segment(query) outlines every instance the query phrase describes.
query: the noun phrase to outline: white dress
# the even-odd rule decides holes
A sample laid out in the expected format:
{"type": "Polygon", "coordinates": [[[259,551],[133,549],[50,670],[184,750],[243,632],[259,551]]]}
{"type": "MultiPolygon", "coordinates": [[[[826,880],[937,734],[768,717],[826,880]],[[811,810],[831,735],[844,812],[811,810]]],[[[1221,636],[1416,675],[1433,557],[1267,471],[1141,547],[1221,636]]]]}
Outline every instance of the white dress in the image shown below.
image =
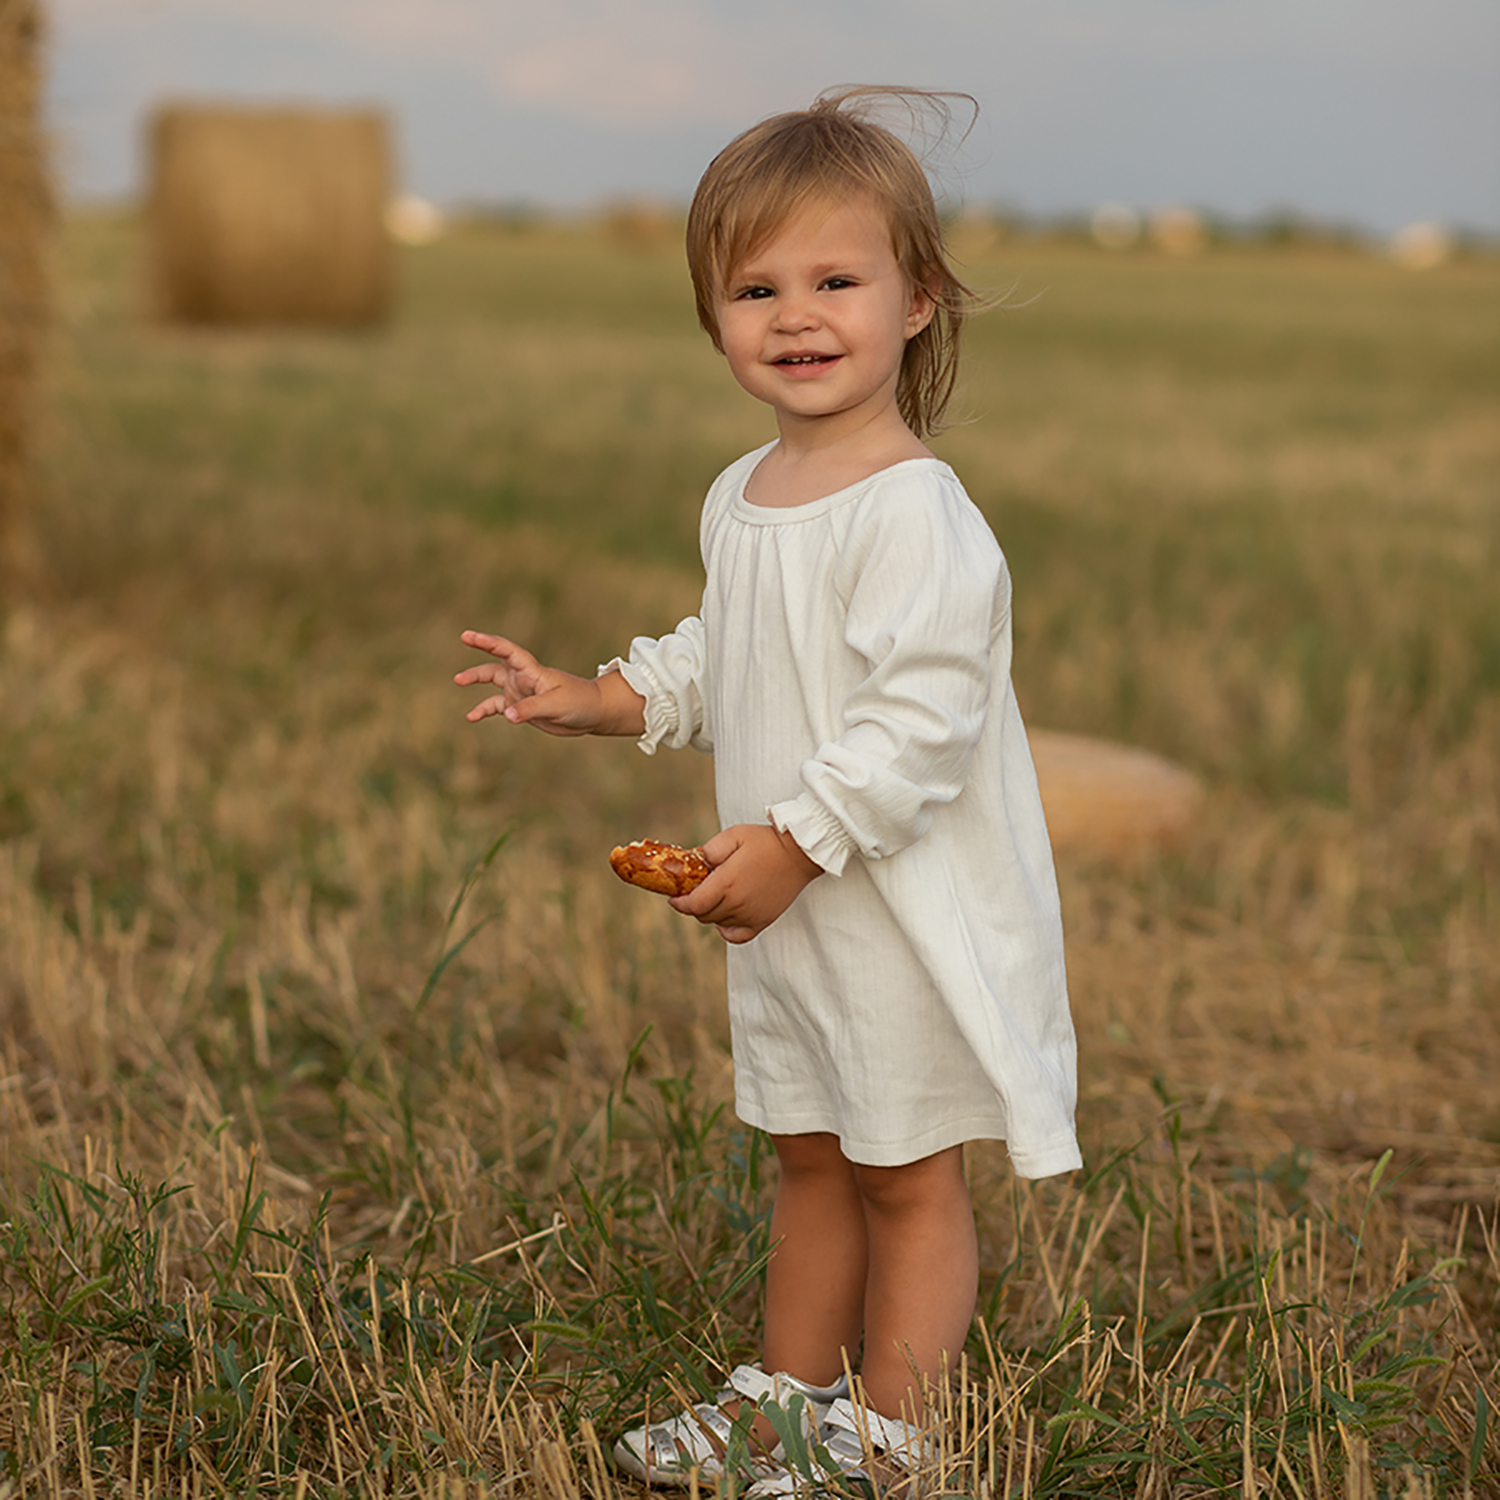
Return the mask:
{"type": "Polygon", "coordinates": [[[775,1133],[832,1132],[855,1163],[897,1166],[973,1138],[1005,1139],[1017,1174],[1039,1178],[1081,1166],[1074,1128],[1077,1054],[1067,1000],[1059,903],[1038,787],[1010,680],[1010,580],[995,538],[948,465],[930,457],[901,462],[841,491],[795,508],[755,507],[742,492],[765,448],[741,458],[716,480],[705,502],[700,535],[707,577],[701,612],[661,639],[637,638],[618,669],[647,702],[642,750],[691,746],[714,753],[720,826],[772,821],[826,870],[767,931],[727,952],[737,1115],[748,1124],[775,1133]]]}

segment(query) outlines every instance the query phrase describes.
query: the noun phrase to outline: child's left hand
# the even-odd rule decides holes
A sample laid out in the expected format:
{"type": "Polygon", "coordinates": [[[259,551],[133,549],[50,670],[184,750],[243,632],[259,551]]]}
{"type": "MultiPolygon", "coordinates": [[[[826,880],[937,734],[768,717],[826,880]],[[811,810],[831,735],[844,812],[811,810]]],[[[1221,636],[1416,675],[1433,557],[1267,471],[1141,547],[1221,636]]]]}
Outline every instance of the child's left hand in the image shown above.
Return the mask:
{"type": "Polygon", "coordinates": [[[715,927],[727,942],[738,944],[750,941],[786,911],[803,889],[824,871],[801,850],[790,834],[781,833],[768,825],[735,825],[721,831],[703,845],[703,853],[714,869],[707,879],[691,894],[671,899],[669,904],[676,910],[715,927]]]}

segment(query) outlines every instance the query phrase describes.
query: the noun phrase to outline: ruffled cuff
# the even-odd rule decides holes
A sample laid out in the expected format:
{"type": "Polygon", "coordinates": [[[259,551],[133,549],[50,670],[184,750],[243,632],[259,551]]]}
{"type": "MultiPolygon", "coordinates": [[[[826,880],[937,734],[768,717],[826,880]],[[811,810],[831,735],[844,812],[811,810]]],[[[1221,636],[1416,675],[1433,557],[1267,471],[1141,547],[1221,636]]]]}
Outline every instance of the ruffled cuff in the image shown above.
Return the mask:
{"type": "Polygon", "coordinates": [[[680,724],[676,696],[663,690],[654,675],[644,666],[617,657],[598,668],[597,677],[617,671],[632,689],[645,699],[645,730],[635,744],[644,753],[652,756],[664,741],[670,744],[679,737],[680,724]]]}
{"type": "Polygon", "coordinates": [[[820,801],[808,792],[798,798],[772,805],[768,810],[769,821],[778,831],[790,834],[805,854],[829,874],[839,876],[856,845],[845,828],[820,801]]]}

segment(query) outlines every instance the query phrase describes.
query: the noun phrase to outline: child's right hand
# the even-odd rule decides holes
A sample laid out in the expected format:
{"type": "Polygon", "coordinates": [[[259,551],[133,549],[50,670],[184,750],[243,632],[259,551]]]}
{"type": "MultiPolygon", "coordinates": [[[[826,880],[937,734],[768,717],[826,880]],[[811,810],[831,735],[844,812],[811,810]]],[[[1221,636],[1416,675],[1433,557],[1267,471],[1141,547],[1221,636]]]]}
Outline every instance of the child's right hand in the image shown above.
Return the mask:
{"type": "Polygon", "coordinates": [[[502,637],[474,631],[464,631],[461,638],[465,644],[488,653],[497,660],[466,669],[454,675],[456,684],[466,687],[487,682],[501,690],[474,706],[465,717],[473,723],[502,713],[511,723],[530,723],[547,734],[578,737],[595,731],[602,711],[597,683],[543,665],[521,646],[502,637]]]}
{"type": "Polygon", "coordinates": [[[467,630],[460,637],[465,644],[488,653],[496,660],[457,672],[453,681],[465,687],[487,682],[501,690],[474,706],[465,717],[472,723],[500,714],[514,724],[529,724],[553,736],[570,737],[591,734],[641,734],[644,727],[644,702],[616,672],[591,680],[545,666],[521,646],[503,637],[467,630]]]}

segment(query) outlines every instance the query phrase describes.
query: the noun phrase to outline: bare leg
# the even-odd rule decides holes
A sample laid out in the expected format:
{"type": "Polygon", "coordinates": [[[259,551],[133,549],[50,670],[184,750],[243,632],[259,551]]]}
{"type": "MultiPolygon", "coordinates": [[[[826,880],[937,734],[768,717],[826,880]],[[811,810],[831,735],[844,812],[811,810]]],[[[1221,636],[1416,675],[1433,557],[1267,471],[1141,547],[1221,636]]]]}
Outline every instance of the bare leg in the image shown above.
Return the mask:
{"type": "MultiPolygon", "coordinates": [[[[820,1386],[832,1385],[858,1354],[863,1331],[863,1382],[870,1405],[882,1415],[922,1420],[921,1377],[935,1382],[957,1358],[972,1320],[977,1292],[977,1243],[960,1146],[893,1169],[849,1163],[831,1133],[772,1137],[781,1170],[771,1227],[774,1248],[767,1271],[763,1367],[820,1386]]],[[[777,1439],[767,1419],[758,1416],[752,1428],[754,1444],[769,1454],[777,1439]]],[[[726,1401],[723,1408],[733,1419],[742,1403],[726,1401]]],[[[893,1465],[889,1480],[904,1477],[893,1465]]]]}
{"type": "Polygon", "coordinates": [[[844,1156],[835,1135],[819,1133],[772,1137],[781,1170],[771,1225],[774,1248],[767,1272],[763,1366],[770,1372],[785,1372],[814,1385],[830,1385],[857,1359],[864,1313],[867,1274],[866,1213],[852,1164],[844,1156]]]}
{"type": "Polygon", "coordinates": [[[962,1166],[962,1147],[955,1147],[897,1168],[853,1167],[863,1205],[868,1237],[869,1266],[865,1293],[863,1381],[870,1406],[883,1415],[920,1421],[924,1413],[918,1375],[937,1383],[946,1363],[954,1369],[972,1321],[977,1294],[977,1244],[971,1204],[962,1166]]]}
{"type": "MultiPolygon", "coordinates": [[[[866,1291],[867,1258],[865,1210],[851,1164],[843,1155],[836,1136],[826,1133],[771,1136],[779,1164],[779,1180],[771,1223],[772,1254],[767,1269],[762,1366],[769,1373],[783,1372],[816,1386],[833,1385],[858,1356],[866,1291]]],[[[769,1420],[757,1416],[751,1431],[767,1453],[778,1442],[769,1420]]],[[[723,1405],[732,1418],[739,1413],[739,1401],[723,1405]]]]}

